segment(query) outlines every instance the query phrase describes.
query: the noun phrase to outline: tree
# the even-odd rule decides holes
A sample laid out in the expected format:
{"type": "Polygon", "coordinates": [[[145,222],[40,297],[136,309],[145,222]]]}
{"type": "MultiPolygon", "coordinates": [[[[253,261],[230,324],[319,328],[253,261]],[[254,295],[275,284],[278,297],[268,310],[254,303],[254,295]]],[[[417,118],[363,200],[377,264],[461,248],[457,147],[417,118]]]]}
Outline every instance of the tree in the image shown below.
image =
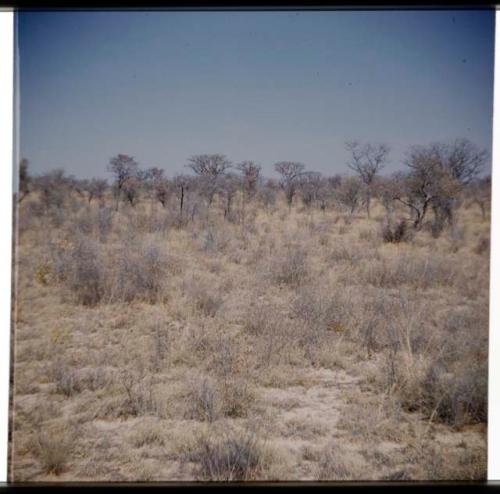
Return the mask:
{"type": "Polygon", "coordinates": [[[417,230],[421,228],[429,208],[433,207],[437,220],[441,221],[441,214],[451,220],[453,200],[459,192],[459,183],[450,173],[436,154],[434,146],[413,146],[407,153],[405,163],[410,170],[406,176],[400,174],[394,176],[399,185],[395,194],[395,199],[409,207],[414,217],[413,226],[417,230]]]}
{"type": "Polygon", "coordinates": [[[68,182],[68,178],[65,174],[65,171],[61,169],[55,169],[43,175],[38,176],[33,181],[36,188],[40,194],[40,199],[43,205],[48,209],[53,207],[58,209],[63,207],[69,189],[68,182]]]}
{"type": "Polygon", "coordinates": [[[157,180],[153,183],[154,197],[161,203],[162,207],[166,208],[166,204],[169,196],[170,190],[170,183],[166,178],[162,178],[157,180]]]}
{"type": "Polygon", "coordinates": [[[343,177],[341,182],[339,186],[335,189],[335,197],[340,204],[348,208],[351,215],[354,213],[358,206],[361,195],[362,184],[359,178],[355,177],[343,177]]]}
{"type": "Polygon", "coordinates": [[[201,154],[190,157],[186,166],[192,169],[196,175],[200,177],[200,183],[202,191],[207,197],[209,206],[211,205],[218,188],[219,182],[219,178],[224,175],[227,169],[231,168],[231,162],[227,159],[225,155],[219,154],[201,154]]]}
{"type": "Polygon", "coordinates": [[[88,196],[88,203],[90,204],[93,199],[95,198],[101,201],[108,187],[107,181],[103,179],[92,178],[91,180],[86,183],[84,187],[87,192],[88,196]]]}
{"type": "Polygon", "coordinates": [[[287,203],[290,208],[297,189],[298,180],[302,174],[305,168],[304,164],[297,162],[283,161],[275,163],[274,168],[281,175],[279,185],[284,191],[287,203]]]}
{"type": "Polygon", "coordinates": [[[152,192],[152,197],[160,202],[163,208],[165,208],[170,192],[170,183],[168,179],[164,176],[164,170],[156,167],[153,167],[146,170],[141,174],[143,180],[146,185],[152,192]]]}
{"type": "Polygon", "coordinates": [[[223,174],[227,169],[231,167],[231,162],[227,159],[225,155],[219,154],[203,154],[199,155],[195,155],[189,158],[187,166],[193,170],[198,175],[217,177],[223,174]]]}
{"type": "Polygon", "coordinates": [[[184,175],[176,175],[173,179],[173,190],[179,201],[179,216],[182,217],[184,208],[186,195],[191,185],[191,177],[184,175]]]}
{"type": "Polygon", "coordinates": [[[430,146],[430,149],[443,168],[449,172],[453,178],[457,180],[462,185],[467,185],[478,177],[484,166],[489,153],[485,150],[481,150],[473,143],[466,138],[456,139],[452,144],[435,143],[430,146]]]}
{"type": "Polygon", "coordinates": [[[21,159],[19,167],[19,196],[18,201],[20,202],[29,194],[30,190],[30,186],[31,178],[28,171],[29,163],[28,159],[21,159]]]}
{"type": "MultiPolygon", "coordinates": [[[[127,189],[129,194],[133,194],[135,201],[136,191],[132,191],[134,185],[139,173],[138,163],[131,156],[123,154],[118,154],[118,155],[110,159],[108,166],[108,171],[114,175],[115,181],[115,191],[117,200],[116,205],[116,209],[118,209],[118,203],[127,182],[128,182],[127,189]]],[[[130,197],[127,197],[129,201],[130,203],[130,197]]]]}
{"type": "Polygon", "coordinates": [[[486,218],[486,211],[490,208],[491,198],[491,176],[487,176],[480,179],[476,179],[469,183],[466,188],[466,195],[470,202],[470,203],[475,204],[480,208],[483,222],[486,218]]]}
{"type": "Polygon", "coordinates": [[[351,153],[351,157],[348,163],[349,168],[356,172],[364,185],[365,193],[365,204],[368,218],[370,215],[370,205],[373,192],[374,182],[377,175],[384,167],[388,157],[389,151],[389,147],[384,144],[373,145],[369,143],[362,145],[356,141],[348,141],[345,146],[347,150],[351,153]]]}
{"type": "Polygon", "coordinates": [[[123,182],[121,190],[124,194],[124,198],[125,198],[133,208],[137,203],[142,182],[141,178],[137,174],[129,177],[123,182]]]}
{"type": "Polygon", "coordinates": [[[224,200],[224,218],[231,221],[231,207],[235,196],[241,186],[241,182],[240,178],[235,175],[231,174],[226,174],[223,178],[220,185],[220,189],[222,193],[224,200]]]}
{"type": "Polygon", "coordinates": [[[261,166],[256,164],[252,161],[244,161],[240,163],[235,167],[242,173],[243,179],[243,183],[245,191],[248,197],[253,197],[256,192],[261,170],[261,166]]]}
{"type": "Polygon", "coordinates": [[[314,202],[319,201],[320,197],[320,191],[322,187],[323,183],[322,176],[320,172],[303,172],[299,178],[298,185],[301,194],[302,200],[306,207],[312,206],[314,202]]]}

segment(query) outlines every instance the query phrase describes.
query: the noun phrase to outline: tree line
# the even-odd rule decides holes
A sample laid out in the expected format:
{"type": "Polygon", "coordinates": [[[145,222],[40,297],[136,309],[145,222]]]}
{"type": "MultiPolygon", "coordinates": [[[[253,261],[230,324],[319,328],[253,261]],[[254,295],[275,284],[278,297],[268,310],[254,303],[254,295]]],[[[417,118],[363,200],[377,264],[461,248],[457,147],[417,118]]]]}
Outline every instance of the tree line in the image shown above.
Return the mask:
{"type": "Polygon", "coordinates": [[[393,213],[398,202],[407,209],[413,229],[420,230],[431,210],[435,225],[441,227],[453,221],[454,213],[464,197],[480,207],[484,220],[490,199],[490,177],[480,177],[489,154],[467,139],[458,139],[450,143],[435,143],[425,146],[411,146],[404,156],[404,170],[385,177],[380,173],[389,162],[390,148],[385,144],[361,143],[355,140],[344,143],[350,157],[346,164],[354,176],[326,176],[316,171],[308,171],[303,163],[292,161],[281,161],[273,164],[279,179],[263,178],[261,166],[253,161],[245,161],[234,164],[224,154],[201,154],[190,157],[185,165],[193,174],[178,174],[170,178],[166,176],[165,170],[157,167],[141,169],[134,157],[124,154],[118,154],[110,159],[107,168],[112,177],[112,182],[99,178],[84,180],[69,176],[61,169],[37,176],[29,175],[29,162],[24,158],[20,164],[18,202],[36,190],[43,204],[52,207],[62,207],[67,193],[72,191],[85,198],[89,204],[96,201],[102,204],[107,193],[111,191],[116,211],[123,202],[134,208],[142,197],[158,203],[165,209],[171,200],[180,217],[187,215],[186,202],[188,195],[196,195],[195,205],[191,200],[191,216],[202,203],[210,208],[217,196],[221,201],[225,218],[231,219],[233,201],[240,192],[246,201],[259,200],[265,205],[274,204],[278,191],[282,191],[289,209],[299,197],[305,207],[324,209],[338,205],[353,214],[361,208],[365,209],[366,215],[370,218],[372,199],[378,198],[389,215],[393,213]]]}

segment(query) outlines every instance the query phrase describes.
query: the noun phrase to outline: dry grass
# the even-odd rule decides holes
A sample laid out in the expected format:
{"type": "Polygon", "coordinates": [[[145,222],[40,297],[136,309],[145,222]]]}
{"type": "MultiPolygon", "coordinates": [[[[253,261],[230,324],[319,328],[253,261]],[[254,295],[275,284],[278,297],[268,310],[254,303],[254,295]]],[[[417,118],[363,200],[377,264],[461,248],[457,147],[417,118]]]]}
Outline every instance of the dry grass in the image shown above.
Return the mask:
{"type": "Polygon", "coordinates": [[[15,372],[14,378],[13,479],[18,480],[266,480],[478,479],[485,477],[488,314],[489,224],[475,207],[456,211],[456,224],[437,234],[425,228],[411,236],[397,221],[385,226],[383,206],[374,202],[371,219],[340,211],[286,206],[280,193],[260,194],[247,204],[236,196],[232,215],[225,219],[217,197],[208,209],[194,195],[187,197],[182,219],[172,203],[165,208],[142,200],[135,209],[122,204],[116,212],[109,196],[102,207],[74,197],[61,207],[41,208],[35,193],[22,202],[19,229],[15,372]],[[66,422],[69,417],[80,429],[77,441],[66,422]]]}

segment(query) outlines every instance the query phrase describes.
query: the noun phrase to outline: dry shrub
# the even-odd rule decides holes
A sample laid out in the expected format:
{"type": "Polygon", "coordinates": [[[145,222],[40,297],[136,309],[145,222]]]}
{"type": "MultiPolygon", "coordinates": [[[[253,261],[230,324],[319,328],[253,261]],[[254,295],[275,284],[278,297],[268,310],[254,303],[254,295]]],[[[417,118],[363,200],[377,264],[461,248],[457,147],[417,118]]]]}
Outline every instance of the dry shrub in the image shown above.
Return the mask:
{"type": "Polygon", "coordinates": [[[78,392],[82,391],[82,386],[77,371],[67,365],[62,358],[56,357],[52,366],[52,378],[56,386],[56,392],[65,395],[66,397],[70,397],[78,392]]]}
{"type": "Polygon", "coordinates": [[[60,255],[55,263],[56,271],[63,280],[65,284],[73,295],[77,303],[90,306],[96,305],[101,299],[105,292],[105,285],[106,277],[104,264],[99,245],[91,239],[81,236],[77,236],[73,244],[67,251],[60,251],[60,255]]]}
{"type": "Polygon", "coordinates": [[[198,378],[190,382],[190,387],[191,391],[188,396],[189,406],[187,417],[193,419],[200,421],[206,421],[210,423],[218,419],[222,415],[220,394],[214,379],[206,377],[202,379],[198,378]]]}
{"type": "Polygon", "coordinates": [[[281,252],[271,260],[271,264],[270,268],[272,281],[278,284],[285,284],[293,286],[296,286],[302,283],[308,276],[307,253],[305,249],[297,245],[289,245],[284,248],[284,252],[281,252]]]}
{"type": "Polygon", "coordinates": [[[152,303],[158,302],[162,296],[164,279],[166,272],[166,267],[167,261],[158,247],[153,244],[140,245],[140,244],[123,249],[119,254],[117,259],[116,278],[113,291],[116,298],[121,301],[129,302],[137,299],[152,303]]]}
{"type": "Polygon", "coordinates": [[[299,351],[297,344],[301,331],[301,325],[288,317],[287,311],[269,304],[265,304],[260,302],[249,305],[244,316],[243,326],[252,338],[251,344],[254,358],[257,359],[256,366],[265,368],[274,365],[278,365],[292,361],[294,355],[299,351]]]}
{"type": "Polygon", "coordinates": [[[206,377],[202,378],[198,378],[190,382],[190,392],[188,396],[188,404],[187,418],[210,423],[214,422],[223,416],[233,418],[246,417],[255,399],[247,381],[241,378],[219,379],[215,379],[211,377],[206,377]]]}
{"type": "Polygon", "coordinates": [[[192,449],[188,454],[188,459],[199,464],[195,474],[197,479],[215,481],[245,481],[257,479],[263,468],[262,460],[263,454],[260,442],[255,434],[251,432],[223,431],[219,433],[199,435],[192,449]]]}
{"type": "Polygon", "coordinates": [[[452,286],[457,276],[457,268],[453,258],[436,255],[425,258],[411,256],[407,254],[402,254],[394,258],[388,259],[386,258],[379,261],[373,261],[365,263],[360,272],[361,280],[374,286],[382,288],[389,288],[398,287],[402,285],[408,285],[416,288],[425,289],[435,286],[452,286]]]}
{"type": "Polygon", "coordinates": [[[97,214],[97,223],[100,241],[102,242],[106,242],[108,237],[112,230],[113,222],[113,212],[112,208],[105,206],[99,208],[97,214]]]}
{"type": "Polygon", "coordinates": [[[334,445],[330,444],[319,454],[321,457],[318,464],[317,479],[323,481],[343,481],[366,480],[368,474],[359,463],[349,458],[348,452],[339,448],[334,445]]]}
{"type": "Polygon", "coordinates": [[[336,240],[328,256],[329,259],[334,262],[342,262],[346,261],[352,264],[356,263],[365,256],[365,250],[356,245],[351,242],[340,240],[336,240]]]}
{"type": "Polygon", "coordinates": [[[159,415],[160,409],[156,394],[154,389],[152,376],[143,376],[131,370],[126,369],[121,371],[118,377],[120,385],[125,392],[125,397],[120,408],[119,415],[125,416],[155,415],[159,415]]]}
{"type": "Polygon", "coordinates": [[[182,289],[185,295],[195,308],[198,311],[205,316],[214,318],[221,307],[224,301],[219,288],[215,285],[207,280],[196,279],[193,277],[184,281],[183,284],[182,289]]]}
{"type": "MultiPolygon", "coordinates": [[[[386,385],[390,387],[390,392],[397,396],[403,408],[411,412],[416,411],[423,413],[425,418],[431,421],[441,422],[455,427],[459,427],[469,424],[485,422],[487,418],[487,363],[474,364],[469,361],[467,365],[450,367],[438,357],[428,357],[416,356],[411,360],[408,355],[398,355],[394,353],[388,356],[385,366],[386,378],[386,385]]],[[[464,354],[463,359],[469,358],[464,354]]]]}
{"type": "Polygon", "coordinates": [[[412,237],[412,232],[405,219],[401,219],[395,224],[387,217],[382,226],[381,234],[384,242],[393,243],[408,242],[412,237]]]}
{"type": "Polygon", "coordinates": [[[199,246],[204,253],[223,253],[228,245],[230,240],[230,235],[226,226],[220,226],[210,225],[209,227],[202,231],[198,239],[199,246]]]}
{"type": "Polygon", "coordinates": [[[139,448],[146,446],[148,447],[154,445],[161,446],[165,446],[165,441],[162,429],[158,423],[151,423],[148,422],[139,424],[129,435],[129,440],[134,447],[139,448]]]}
{"type": "Polygon", "coordinates": [[[76,302],[83,305],[93,306],[104,300],[130,302],[137,299],[152,303],[158,302],[162,296],[164,285],[164,280],[169,261],[156,245],[127,242],[127,246],[114,253],[105,255],[98,243],[92,239],[78,235],[73,242],[66,243],[52,248],[52,260],[51,269],[57,279],[61,280],[73,295],[76,302]]]}
{"type": "Polygon", "coordinates": [[[74,442],[77,436],[63,425],[60,428],[48,431],[40,431],[36,436],[34,445],[35,453],[40,460],[46,473],[51,474],[58,475],[62,473],[67,463],[74,448],[74,442]]]}
{"type": "Polygon", "coordinates": [[[305,330],[312,333],[320,334],[326,331],[342,332],[345,328],[346,313],[347,309],[344,298],[338,291],[333,291],[314,286],[308,286],[300,289],[292,301],[291,310],[292,317],[297,318],[305,323],[305,330]]]}
{"type": "Polygon", "coordinates": [[[224,416],[234,418],[247,417],[252,406],[255,400],[255,395],[250,385],[246,379],[235,377],[237,378],[223,379],[220,384],[220,391],[222,399],[222,412],[224,416]]]}
{"type": "Polygon", "coordinates": [[[488,395],[487,376],[487,365],[485,361],[482,365],[475,365],[471,368],[467,368],[457,372],[449,372],[434,363],[430,368],[422,385],[423,389],[423,404],[428,414],[435,415],[436,419],[451,425],[459,427],[465,424],[487,422],[487,399],[488,395]]]}

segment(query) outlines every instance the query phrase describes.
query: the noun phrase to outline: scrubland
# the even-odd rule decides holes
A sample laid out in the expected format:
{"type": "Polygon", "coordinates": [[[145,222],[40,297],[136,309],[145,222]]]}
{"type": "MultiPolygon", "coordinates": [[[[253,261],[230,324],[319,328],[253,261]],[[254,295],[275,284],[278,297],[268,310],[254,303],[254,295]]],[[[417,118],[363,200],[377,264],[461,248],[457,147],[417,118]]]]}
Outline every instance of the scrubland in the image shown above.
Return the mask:
{"type": "MultiPolygon", "coordinates": [[[[384,232],[384,211],[380,202],[374,200],[370,219],[363,211],[308,208],[296,200],[290,208],[281,195],[270,205],[236,194],[231,217],[225,217],[217,202],[182,223],[171,208],[147,200],[114,208],[112,197],[90,203],[74,194],[62,206],[41,211],[35,193],[20,203],[15,258],[14,352],[10,479],[21,481],[328,480],[485,479],[486,473],[487,368],[489,265],[489,215],[484,219],[478,206],[463,203],[453,221],[438,237],[425,227],[402,242],[390,242],[384,232]]],[[[402,205],[396,205],[395,215],[406,213],[402,205]]]]}

